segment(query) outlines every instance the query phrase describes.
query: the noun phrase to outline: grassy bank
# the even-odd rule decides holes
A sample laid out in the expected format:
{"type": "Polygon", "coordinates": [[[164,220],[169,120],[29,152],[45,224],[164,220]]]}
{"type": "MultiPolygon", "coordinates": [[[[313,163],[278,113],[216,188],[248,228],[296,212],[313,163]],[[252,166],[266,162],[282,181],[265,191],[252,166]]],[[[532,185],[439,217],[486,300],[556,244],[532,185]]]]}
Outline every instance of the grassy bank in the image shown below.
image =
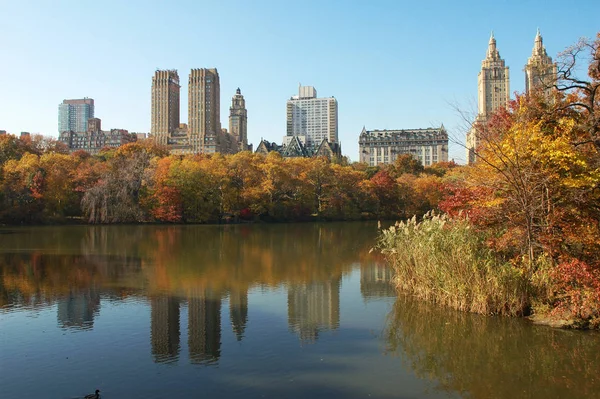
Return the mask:
{"type": "Polygon", "coordinates": [[[535,320],[556,326],[575,328],[598,328],[600,324],[600,274],[579,260],[556,264],[547,257],[538,258],[533,264],[516,261],[504,261],[497,253],[486,247],[484,236],[473,228],[467,219],[452,219],[445,215],[427,214],[420,223],[414,218],[381,231],[376,248],[384,254],[395,271],[397,288],[401,292],[459,310],[490,315],[528,316],[534,313],[535,320]]]}

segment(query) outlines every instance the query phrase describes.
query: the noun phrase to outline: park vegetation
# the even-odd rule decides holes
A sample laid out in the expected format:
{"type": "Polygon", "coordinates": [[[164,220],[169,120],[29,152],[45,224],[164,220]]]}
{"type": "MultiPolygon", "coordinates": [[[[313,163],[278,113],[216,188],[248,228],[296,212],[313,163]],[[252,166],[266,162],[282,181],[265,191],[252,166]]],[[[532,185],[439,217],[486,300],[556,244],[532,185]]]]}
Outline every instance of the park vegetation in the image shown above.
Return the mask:
{"type": "Polygon", "coordinates": [[[444,195],[437,207],[444,215],[429,214],[421,222],[415,219],[398,223],[380,234],[379,247],[388,257],[397,272],[399,288],[416,296],[460,309],[486,314],[533,315],[536,320],[564,326],[599,328],[600,321],[600,33],[595,41],[583,40],[560,54],[558,78],[551,95],[541,90],[518,96],[505,108],[500,109],[486,122],[476,126],[480,142],[476,152],[477,160],[473,165],[456,169],[445,176],[443,184],[444,195]],[[577,77],[575,72],[582,69],[582,62],[588,67],[586,78],[577,77]]]}
{"type": "Polygon", "coordinates": [[[409,155],[399,157],[394,164],[383,167],[372,167],[359,163],[349,165],[343,160],[330,160],[326,158],[282,158],[277,152],[264,155],[243,152],[233,155],[170,155],[166,149],[146,140],[103,151],[94,156],[80,150],[71,154],[56,140],[34,136],[33,139],[0,135],[0,224],[35,224],[77,222],[100,223],[210,223],[256,221],[282,221],[400,219],[416,214],[421,215],[437,205],[441,197],[442,176],[457,165],[453,163],[441,163],[425,168],[409,155]]]}

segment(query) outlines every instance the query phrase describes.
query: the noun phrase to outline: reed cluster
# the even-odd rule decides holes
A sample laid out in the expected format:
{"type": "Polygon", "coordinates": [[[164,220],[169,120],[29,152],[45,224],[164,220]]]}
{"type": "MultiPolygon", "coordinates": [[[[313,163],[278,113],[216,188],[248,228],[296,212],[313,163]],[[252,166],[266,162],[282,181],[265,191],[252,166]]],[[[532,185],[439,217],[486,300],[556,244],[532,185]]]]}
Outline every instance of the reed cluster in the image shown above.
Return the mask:
{"type": "Polygon", "coordinates": [[[460,310],[483,314],[525,315],[530,307],[528,278],[522,270],[504,262],[489,249],[485,245],[483,236],[474,230],[466,219],[452,219],[447,216],[429,213],[419,222],[415,218],[397,223],[392,227],[382,230],[376,246],[387,258],[395,271],[398,289],[422,299],[431,301],[460,310]]]}

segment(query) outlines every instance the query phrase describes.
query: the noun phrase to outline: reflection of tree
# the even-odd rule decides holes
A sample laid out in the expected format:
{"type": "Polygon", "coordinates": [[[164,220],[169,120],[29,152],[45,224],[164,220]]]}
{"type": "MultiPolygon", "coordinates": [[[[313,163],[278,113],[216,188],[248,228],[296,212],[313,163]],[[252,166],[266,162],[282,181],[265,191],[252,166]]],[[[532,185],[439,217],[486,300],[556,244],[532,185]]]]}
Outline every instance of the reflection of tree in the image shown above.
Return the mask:
{"type": "Polygon", "coordinates": [[[600,381],[597,374],[600,369],[600,335],[551,329],[547,327],[530,325],[521,320],[480,316],[458,312],[399,297],[390,314],[386,331],[388,352],[400,354],[420,377],[439,381],[439,388],[445,391],[465,393],[472,398],[539,398],[584,398],[596,397],[600,391],[600,381]]]}
{"type": "Polygon", "coordinates": [[[169,362],[176,361],[179,355],[180,343],[180,301],[176,298],[164,295],[150,298],[151,310],[151,338],[152,352],[155,362],[169,362]]]}
{"type": "Polygon", "coordinates": [[[252,225],[208,226],[161,226],[152,228],[152,234],[145,237],[138,245],[148,262],[144,268],[149,282],[148,290],[167,290],[178,295],[184,295],[199,286],[209,286],[213,289],[223,291],[244,291],[253,286],[277,286],[283,283],[302,283],[310,281],[323,281],[350,271],[359,254],[366,254],[376,235],[375,225],[371,223],[333,223],[325,224],[252,225]]]}
{"type": "Polygon", "coordinates": [[[207,290],[203,292],[196,292],[188,300],[188,339],[189,355],[191,363],[196,363],[209,364],[218,361],[220,356],[221,336],[221,296],[207,290]]]}
{"type": "MultiPolygon", "coordinates": [[[[99,255],[63,254],[48,254],[37,250],[32,252],[8,253],[0,253],[0,307],[11,305],[29,306],[34,307],[53,304],[59,299],[63,300],[60,311],[65,315],[71,312],[72,317],[77,310],[66,310],[70,307],[83,307],[83,301],[90,302],[86,306],[90,308],[94,307],[93,302],[98,302],[101,290],[114,297],[122,297],[123,288],[128,286],[129,281],[125,282],[123,276],[133,277],[137,275],[139,281],[140,259],[133,257],[126,258],[115,256],[99,255]]],[[[62,319],[66,320],[67,316],[62,319]]]]}
{"type": "Polygon", "coordinates": [[[393,283],[393,273],[392,268],[383,262],[366,262],[361,265],[360,292],[365,300],[373,298],[377,298],[392,297],[396,296],[396,290],[393,283]]]}
{"type": "Polygon", "coordinates": [[[309,343],[316,341],[319,331],[337,329],[339,326],[340,299],[339,299],[341,276],[336,279],[327,281],[318,281],[307,283],[291,285],[288,289],[288,321],[290,329],[295,332],[300,336],[301,341],[309,343]]]}
{"type": "Polygon", "coordinates": [[[350,271],[354,263],[367,253],[377,233],[374,223],[353,223],[203,226],[63,226],[58,228],[28,229],[18,234],[5,234],[0,243],[0,306],[17,301],[22,304],[56,300],[57,296],[68,296],[72,287],[83,290],[95,286],[104,295],[120,297],[133,291],[145,290],[149,294],[164,292],[183,297],[198,287],[205,287],[224,292],[244,292],[254,286],[277,286],[283,283],[302,283],[312,281],[325,281],[350,271]],[[35,252],[20,251],[26,248],[38,248],[35,252]]]}

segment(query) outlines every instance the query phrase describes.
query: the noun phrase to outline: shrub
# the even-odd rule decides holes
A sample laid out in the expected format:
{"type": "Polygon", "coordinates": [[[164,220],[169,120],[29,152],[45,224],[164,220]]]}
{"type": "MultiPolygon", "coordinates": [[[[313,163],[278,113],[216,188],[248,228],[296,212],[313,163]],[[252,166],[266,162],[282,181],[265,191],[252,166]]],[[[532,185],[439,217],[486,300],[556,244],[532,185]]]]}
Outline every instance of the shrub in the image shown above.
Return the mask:
{"type": "Polygon", "coordinates": [[[587,327],[596,328],[600,327],[600,270],[592,268],[589,264],[579,260],[569,260],[561,263],[551,271],[550,275],[553,292],[553,306],[552,315],[572,320],[572,325],[578,327],[587,327]]]}

